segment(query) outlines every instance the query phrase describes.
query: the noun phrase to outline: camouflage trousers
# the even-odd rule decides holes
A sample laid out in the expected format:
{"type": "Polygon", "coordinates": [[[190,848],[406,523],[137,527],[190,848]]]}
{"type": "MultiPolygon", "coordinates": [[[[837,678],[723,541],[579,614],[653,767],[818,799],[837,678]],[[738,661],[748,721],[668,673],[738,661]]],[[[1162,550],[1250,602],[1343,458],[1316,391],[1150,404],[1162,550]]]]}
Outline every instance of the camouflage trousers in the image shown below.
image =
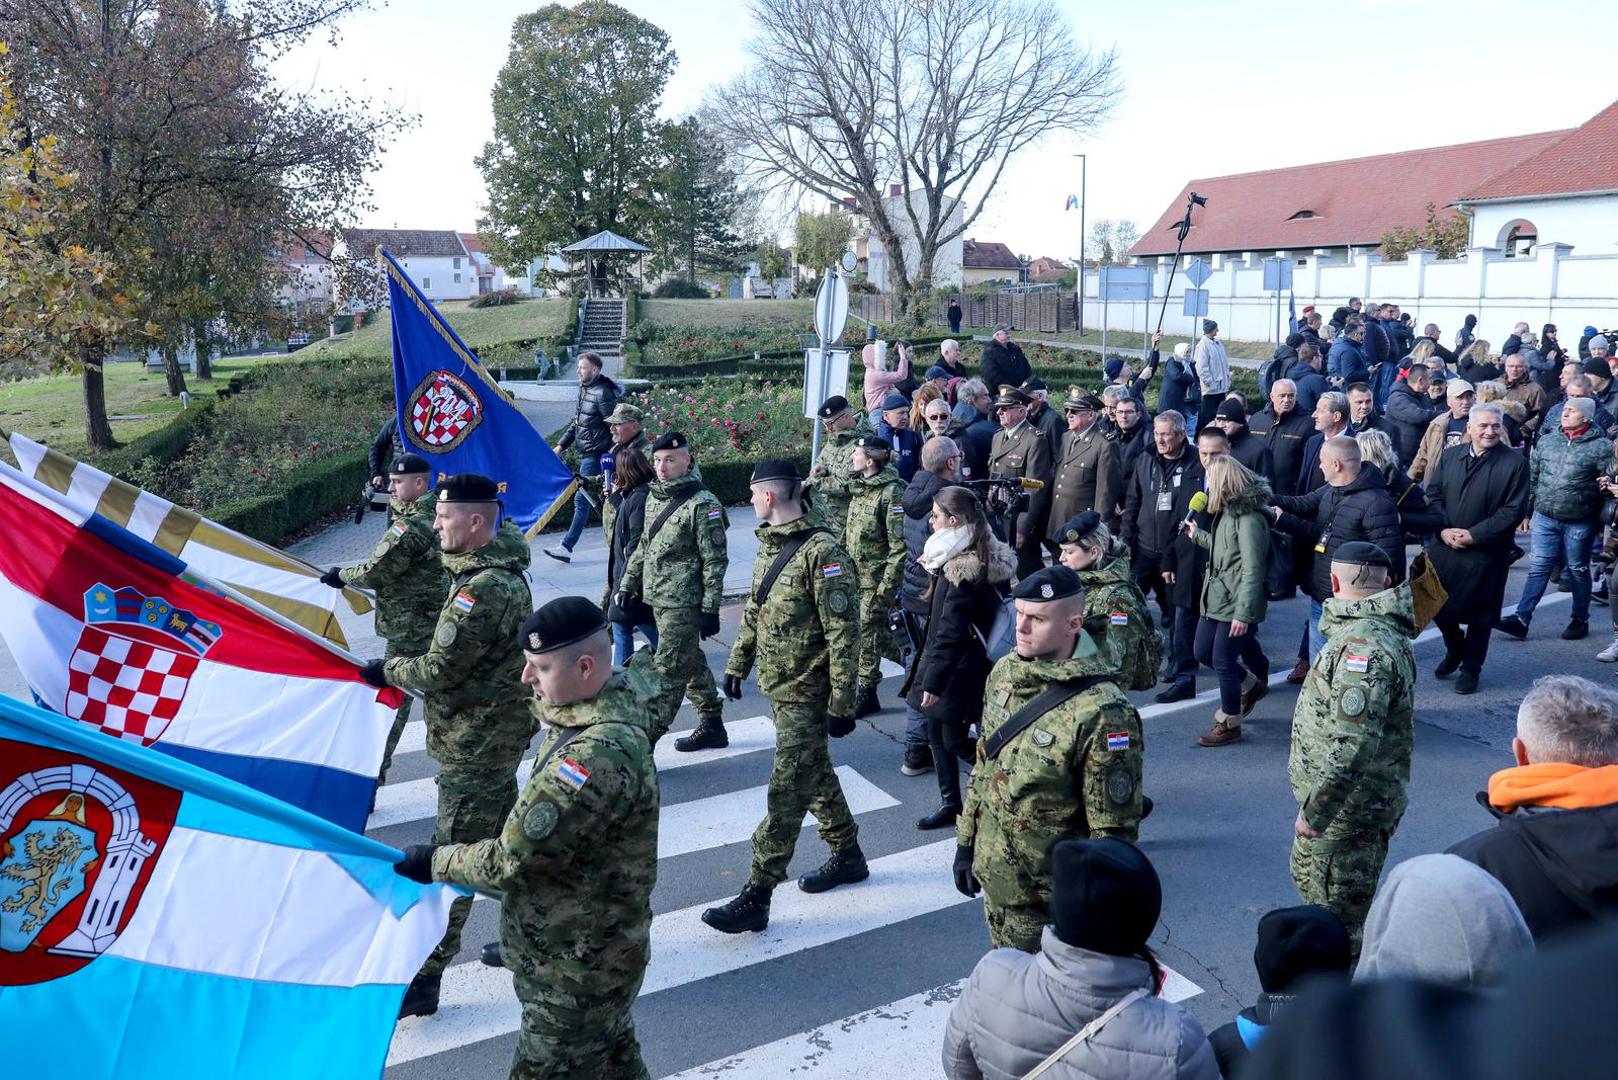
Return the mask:
{"type": "Polygon", "coordinates": [[[772,701],[777,744],[768,785],[766,815],[753,834],[749,883],[772,887],[784,881],[807,811],[814,815],[821,838],[836,852],[856,843],[858,830],[831,763],[824,707],[806,703],[772,701]]]}
{"type": "Polygon", "coordinates": [[[525,969],[522,943],[508,940],[503,918],[502,951],[508,966],[514,968],[514,982],[521,1010],[521,1023],[510,1080],[575,1080],[586,1076],[594,1080],[649,1080],[642,1056],[630,1010],[643,982],[645,963],[611,990],[583,997],[560,991],[544,966],[525,969]]]}
{"type": "Polygon", "coordinates": [[[653,656],[662,691],[659,714],[649,734],[653,746],[669,729],[684,697],[690,699],[700,719],[720,720],[722,712],[721,701],[713,675],[701,646],[701,609],[696,607],[655,607],[653,611],[658,637],[653,656]]]}
{"type": "MultiPolygon", "coordinates": [[[[527,744],[526,740],[506,753],[491,754],[472,762],[443,762],[437,779],[438,793],[437,819],[433,840],[434,844],[467,843],[498,836],[517,799],[516,770],[527,744]]],[[[445,934],[422,968],[422,975],[430,977],[441,975],[458,954],[464,924],[469,916],[473,901],[471,897],[460,897],[453,902],[445,934]]]]}
{"type": "MultiPolygon", "coordinates": [[[[415,698],[407,694],[396,712],[395,718],[387,738],[378,778],[379,783],[385,783],[392,759],[415,704],[415,698]]],[[[396,657],[413,657],[425,654],[430,649],[431,639],[427,638],[420,641],[387,640],[384,659],[392,659],[396,657]]]]}
{"type": "Polygon", "coordinates": [[[992,948],[1013,948],[1032,954],[1040,951],[1043,928],[1050,922],[1051,917],[1048,905],[997,906],[985,899],[984,909],[992,948]]]}
{"type": "Polygon", "coordinates": [[[1291,876],[1302,902],[1322,906],[1339,916],[1349,931],[1353,956],[1358,957],[1363,927],[1388,853],[1389,841],[1398,823],[1398,818],[1391,821],[1334,821],[1319,838],[1294,836],[1290,860],[1291,876]]]}
{"type": "Polygon", "coordinates": [[[888,620],[889,612],[894,605],[894,597],[876,589],[867,589],[862,586],[860,597],[858,676],[861,683],[874,688],[881,682],[881,662],[883,658],[898,659],[888,620]]]}

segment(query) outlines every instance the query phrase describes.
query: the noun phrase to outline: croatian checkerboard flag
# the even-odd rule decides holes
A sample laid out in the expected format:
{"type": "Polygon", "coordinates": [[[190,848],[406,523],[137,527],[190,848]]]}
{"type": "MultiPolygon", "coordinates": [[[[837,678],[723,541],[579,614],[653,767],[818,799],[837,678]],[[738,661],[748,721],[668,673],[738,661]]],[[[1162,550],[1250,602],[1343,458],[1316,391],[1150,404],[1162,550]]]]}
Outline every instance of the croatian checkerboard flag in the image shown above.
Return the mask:
{"type": "Polygon", "coordinates": [[[388,277],[398,432],[406,450],[423,455],[432,467],[435,481],[451,474],[474,473],[489,477],[498,485],[503,512],[532,538],[573,494],[576,483],[572,473],[500,387],[492,379],[447,322],[388,252],[378,249],[378,261],[388,277]]]}
{"type": "Polygon", "coordinates": [[[14,700],[0,697],[0,1030],[5,1030],[4,1076],[113,1080],[156,1077],[255,1080],[314,1077],[381,1077],[404,988],[442,936],[456,889],[407,881],[392,869],[402,853],[193,765],[14,700]]]}
{"type": "Polygon", "coordinates": [[[359,663],[332,644],[188,568],[184,562],[23,474],[0,463],[0,631],[39,704],[87,727],[216,772],[350,829],[362,830],[400,691],[375,689],[361,680],[359,663]]]}

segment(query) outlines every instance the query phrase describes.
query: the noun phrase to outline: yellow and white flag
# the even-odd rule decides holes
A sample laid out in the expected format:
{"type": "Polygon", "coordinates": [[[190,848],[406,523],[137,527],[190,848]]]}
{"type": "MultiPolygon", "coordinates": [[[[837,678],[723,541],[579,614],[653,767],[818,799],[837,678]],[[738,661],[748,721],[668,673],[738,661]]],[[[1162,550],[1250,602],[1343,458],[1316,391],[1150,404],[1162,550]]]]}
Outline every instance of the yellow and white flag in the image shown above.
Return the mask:
{"type": "Polygon", "coordinates": [[[340,596],[356,614],[371,610],[371,602],[357,589],[332,590],[318,580],[323,570],[281,550],[224,527],[189,510],[12,431],[8,442],[22,472],[65,497],[76,511],[101,515],[208,575],[228,585],[310,631],[346,649],[347,643],[334,611],[340,596]]]}

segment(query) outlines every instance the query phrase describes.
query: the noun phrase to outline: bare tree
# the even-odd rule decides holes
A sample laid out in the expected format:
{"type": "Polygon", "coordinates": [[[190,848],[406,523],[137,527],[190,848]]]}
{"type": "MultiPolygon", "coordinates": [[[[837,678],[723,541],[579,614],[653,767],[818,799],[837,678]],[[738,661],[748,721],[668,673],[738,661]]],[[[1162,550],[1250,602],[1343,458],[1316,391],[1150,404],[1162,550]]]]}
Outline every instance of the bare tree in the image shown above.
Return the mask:
{"type": "Polygon", "coordinates": [[[756,66],[710,95],[706,120],[730,141],[751,171],[776,183],[800,186],[836,201],[851,195],[888,253],[890,286],[906,309],[913,292],[931,285],[939,249],[972,227],[1014,156],[1050,132],[1087,132],[1102,123],[1120,96],[1114,52],[1094,53],[1077,45],[1058,6],[1045,0],[754,0],[756,66]],[[905,197],[887,198],[888,185],[897,184],[905,197]],[[950,221],[959,203],[959,223],[950,221]]]}

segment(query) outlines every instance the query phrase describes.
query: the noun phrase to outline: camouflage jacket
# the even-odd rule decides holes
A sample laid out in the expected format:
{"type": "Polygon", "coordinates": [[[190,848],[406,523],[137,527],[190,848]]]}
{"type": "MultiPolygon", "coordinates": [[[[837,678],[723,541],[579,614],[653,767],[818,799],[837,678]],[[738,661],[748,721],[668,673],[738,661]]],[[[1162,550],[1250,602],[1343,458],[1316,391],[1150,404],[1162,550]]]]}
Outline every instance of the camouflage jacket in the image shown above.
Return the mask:
{"type": "Polygon", "coordinates": [[[1111,554],[1078,574],[1085,591],[1085,628],[1108,659],[1120,672],[1120,689],[1137,691],[1153,688],[1157,682],[1162,649],[1156,623],[1149,612],[1146,599],[1133,579],[1130,560],[1127,554],[1111,554]]]}
{"type": "Polygon", "coordinates": [[[438,541],[432,527],[437,497],[431,492],[412,502],[393,501],[394,520],[367,560],[342,570],[339,575],[344,583],[374,590],[377,596],[375,624],[378,635],[392,642],[426,650],[450,581],[442,564],[438,541]]]}
{"type": "Polygon", "coordinates": [[[1326,600],[1320,626],[1327,639],[1306,678],[1295,708],[1288,774],[1304,820],[1311,828],[1323,831],[1335,821],[1372,824],[1396,820],[1405,810],[1413,739],[1412,716],[1416,669],[1410,640],[1415,633],[1410,586],[1407,582],[1359,601],[1326,600]]]}
{"type": "Polygon", "coordinates": [[[826,433],[820,451],[804,487],[816,493],[825,513],[827,526],[841,537],[847,508],[856,476],[852,461],[855,440],[875,432],[866,415],[858,414],[854,425],[849,429],[826,433]]]}
{"type": "Polygon", "coordinates": [[[857,675],[859,597],[851,562],[842,547],[827,533],[817,533],[804,542],[784,568],[762,606],[753,597],[787,538],[814,525],[806,516],[781,525],[765,525],[755,530],[760,542],[754,566],[752,587],[725,673],[745,678],[757,662],[759,689],[773,700],[824,705],[829,715],[851,716],[857,675]]]}
{"type": "MultiPolygon", "coordinates": [[[[531,592],[523,575],[529,565],[530,549],[521,531],[507,521],[490,543],[472,552],[442,555],[444,567],[453,577],[427,651],[421,656],[390,659],[383,668],[390,685],[426,692],[429,720],[476,707],[523,702],[530,694],[520,681],[523,662],[519,639],[520,627],[532,610],[531,592]]],[[[429,723],[428,749],[438,760],[445,760],[443,752],[476,752],[472,746],[446,745],[482,738],[477,730],[451,735],[429,723]]]]}
{"type": "Polygon", "coordinates": [[[433,856],[434,878],[500,896],[505,964],[519,977],[579,999],[641,977],[650,955],[651,893],[656,880],[660,790],[646,725],[658,686],[650,651],[642,650],[590,700],[559,706],[535,702],[535,711],[548,729],[535,760],[549,759],[531,775],[497,838],[440,847],[433,856]]]}
{"type": "Polygon", "coordinates": [[[844,546],[854,561],[862,590],[896,598],[906,558],[906,550],[903,533],[904,509],[900,502],[906,486],[890,464],[872,477],[855,477],[851,490],[853,495],[847,505],[844,546]]]}
{"type": "Polygon", "coordinates": [[[728,560],[725,531],[729,521],[719,500],[703,486],[699,475],[692,474],[669,481],[653,481],[645,506],[644,533],[628,563],[619,588],[655,608],[698,607],[704,612],[715,613],[720,609],[728,560]],[[700,490],[675,509],[654,536],[652,530],[668,504],[693,485],[700,490]]]}
{"type": "Polygon", "coordinates": [[[1134,842],[1141,814],[1141,780],[1144,743],[1140,717],[1128,698],[1110,679],[1116,670],[1087,633],[1081,633],[1072,658],[1057,662],[1025,660],[1013,653],[997,661],[987,680],[977,755],[957,828],[959,845],[975,848],[975,872],[991,905],[1008,907],[1048,901],[1050,889],[1049,849],[1058,841],[1111,835],[1134,842]],[[989,761],[984,754],[985,741],[1019,709],[1052,684],[1095,676],[1107,677],[1036,719],[989,761]]]}

